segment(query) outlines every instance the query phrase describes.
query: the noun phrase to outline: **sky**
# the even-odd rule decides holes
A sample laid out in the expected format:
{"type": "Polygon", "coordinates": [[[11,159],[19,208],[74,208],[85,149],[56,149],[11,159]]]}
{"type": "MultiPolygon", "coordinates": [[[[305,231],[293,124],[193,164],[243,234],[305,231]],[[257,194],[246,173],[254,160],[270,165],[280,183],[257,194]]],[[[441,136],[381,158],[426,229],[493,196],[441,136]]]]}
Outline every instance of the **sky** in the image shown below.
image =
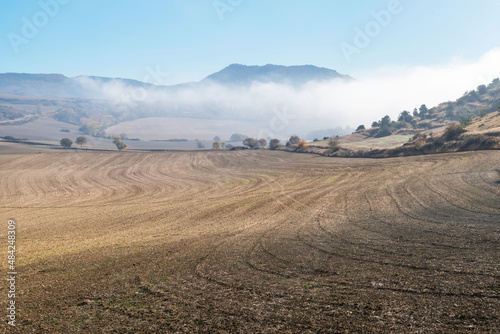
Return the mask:
{"type": "Polygon", "coordinates": [[[296,65],[309,64],[333,69],[358,78],[386,67],[444,66],[456,61],[473,62],[500,45],[500,19],[500,0],[465,1],[461,0],[374,0],[343,1],[321,0],[115,0],[47,0],[35,1],[2,0],[0,4],[0,51],[1,57],[0,72],[47,73],[59,73],[69,76],[88,75],[127,78],[167,85],[199,80],[233,63],[252,65],[278,64],[283,65],[296,65]]]}

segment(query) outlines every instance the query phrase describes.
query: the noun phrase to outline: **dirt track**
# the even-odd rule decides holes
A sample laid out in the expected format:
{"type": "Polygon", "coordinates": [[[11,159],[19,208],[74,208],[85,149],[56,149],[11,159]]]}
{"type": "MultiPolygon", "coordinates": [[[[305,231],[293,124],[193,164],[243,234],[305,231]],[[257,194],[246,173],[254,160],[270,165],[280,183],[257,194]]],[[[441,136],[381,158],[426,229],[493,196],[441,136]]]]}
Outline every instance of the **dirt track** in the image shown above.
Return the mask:
{"type": "MultiPolygon", "coordinates": [[[[438,332],[448,333],[495,332],[500,326],[500,186],[495,169],[500,166],[500,151],[491,151],[380,160],[340,159],[266,151],[181,153],[83,152],[0,155],[0,216],[5,224],[10,217],[18,223],[18,307],[18,332],[83,332],[238,332],[249,333],[266,332],[390,332],[405,333],[438,332]]],[[[2,255],[6,259],[6,228],[0,232],[2,255]]],[[[7,295],[5,283],[0,293],[7,295]]],[[[7,271],[5,260],[1,270],[7,271]]]]}

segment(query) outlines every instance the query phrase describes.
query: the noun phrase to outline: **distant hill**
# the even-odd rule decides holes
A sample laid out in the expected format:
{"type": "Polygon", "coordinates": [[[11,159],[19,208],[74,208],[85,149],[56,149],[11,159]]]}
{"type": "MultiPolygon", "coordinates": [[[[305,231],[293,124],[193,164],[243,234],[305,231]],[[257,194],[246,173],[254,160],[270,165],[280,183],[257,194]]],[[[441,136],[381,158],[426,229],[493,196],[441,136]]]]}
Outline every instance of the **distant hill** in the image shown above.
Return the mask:
{"type": "Polygon", "coordinates": [[[323,81],[341,78],[342,79],[352,79],[351,77],[341,74],[334,70],[309,65],[297,66],[282,66],[269,64],[264,66],[249,66],[238,64],[232,64],[224,69],[205,78],[202,82],[213,82],[225,85],[248,85],[254,82],[267,83],[273,83],[299,85],[312,81],[323,81]]]}
{"type": "Polygon", "coordinates": [[[86,78],[98,83],[117,82],[129,87],[155,88],[173,91],[185,87],[195,88],[200,85],[204,85],[208,83],[216,83],[229,86],[249,84],[253,82],[270,82],[297,85],[313,81],[321,81],[339,78],[352,79],[348,76],[342,75],[336,71],[309,65],[288,67],[275,65],[257,66],[249,66],[233,64],[218,72],[210,75],[198,83],[187,83],[171,86],[158,86],[130,79],[89,76],[82,76],[70,78],[60,74],[43,74],[9,73],[0,74],[0,94],[10,94],[18,96],[25,96],[42,98],[96,98],[96,91],[83,84],[86,78]]]}
{"type": "Polygon", "coordinates": [[[16,73],[5,73],[0,75],[0,92],[2,93],[20,96],[41,97],[79,97],[77,92],[71,90],[71,84],[68,78],[60,74],[38,74],[16,73]]]}

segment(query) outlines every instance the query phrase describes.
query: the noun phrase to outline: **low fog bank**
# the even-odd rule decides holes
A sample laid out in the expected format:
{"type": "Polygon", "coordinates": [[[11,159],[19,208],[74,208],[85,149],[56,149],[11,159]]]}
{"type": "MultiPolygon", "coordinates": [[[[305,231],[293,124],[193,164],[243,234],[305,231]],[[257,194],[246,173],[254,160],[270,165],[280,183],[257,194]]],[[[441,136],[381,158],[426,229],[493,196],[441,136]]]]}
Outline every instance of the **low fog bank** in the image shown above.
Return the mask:
{"type": "MultiPolygon", "coordinates": [[[[387,114],[394,118],[403,110],[410,110],[423,104],[432,107],[440,103],[459,98],[466,91],[474,89],[481,84],[486,84],[500,75],[500,49],[493,49],[475,62],[453,59],[447,64],[432,66],[408,67],[402,66],[381,68],[368,73],[356,73],[352,76],[357,80],[346,80],[338,79],[327,81],[306,83],[300,87],[281,84],[256,82],[249,86],[231,86],[212,83],[202,83],[172,87],[153,86],[133,87],[119,81],[104,82],[86,77],[78,78],[79,82],[96,97],[110,100],[117,105],[129,105],[131,110],[140,105],[142,109],[154,109],[170,117],[236,121],[243,123],[250,122],[247,135],[267,137],[285,137],[291,134],[305,135],[314,130],[343,127],[356,127],[360,124],[370,125],[374,121],[387,114]]],[[[245,131],[245,128],[238,127],[238,131],[245,131]]]]}

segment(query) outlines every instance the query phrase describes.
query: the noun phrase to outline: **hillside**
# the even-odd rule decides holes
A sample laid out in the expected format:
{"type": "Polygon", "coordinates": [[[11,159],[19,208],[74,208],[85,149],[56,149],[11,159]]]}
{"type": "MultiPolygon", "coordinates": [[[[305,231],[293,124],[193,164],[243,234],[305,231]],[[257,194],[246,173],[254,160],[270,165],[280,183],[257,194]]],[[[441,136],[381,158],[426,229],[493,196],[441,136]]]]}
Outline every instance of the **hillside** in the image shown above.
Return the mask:
{"type": "Polygon", "coordinates": [[[500,112],[494,112],[482,117],[478,117],[473,120],[471,124],[466,127],[466,130],[472,133],[482,133],[480,134],[489,133],[493,133],[497,132],[500,133],[500,112]]]}
{"type": "MultiPolygon", "coordinates": [[[[443,130],[448,124],[455,122],[460,122],[465,125],[471,124],[475,117],[483,117],[500,110],[500,80],[497,78],[488,85],[481,85],[475,90],[467,92],[461,97],[453,102],[445,102],[429,109],[425,104],[415,108],[413,112],[407,111],[401,112],[397,120],[392,120],[389,116],[385,116],[378,121],[374,121],[370,129],[358,128],[357,133],[372,138],[379,138],[394,135],[409,135],[419,132],[427,131],[434,132],[443,130]]],[[[493,118],[490,117],[483,120],[482,123],[491,121],[493,118]]]]}

